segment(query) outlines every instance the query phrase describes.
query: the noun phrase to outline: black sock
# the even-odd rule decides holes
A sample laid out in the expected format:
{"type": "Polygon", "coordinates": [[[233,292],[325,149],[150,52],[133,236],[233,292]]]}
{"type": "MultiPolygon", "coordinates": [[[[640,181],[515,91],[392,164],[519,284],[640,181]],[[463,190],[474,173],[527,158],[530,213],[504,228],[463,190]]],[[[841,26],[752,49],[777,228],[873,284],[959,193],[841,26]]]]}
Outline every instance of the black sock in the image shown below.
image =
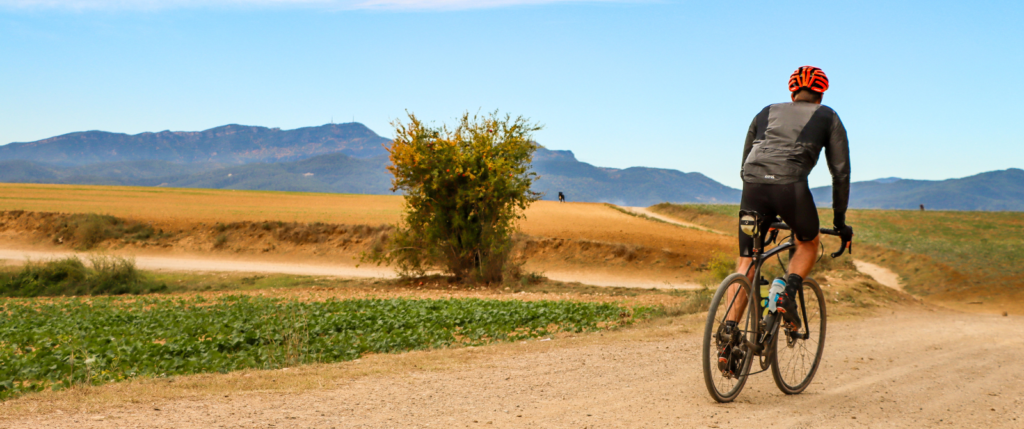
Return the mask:
{"type": "Polygon", "coordinates": [[[726,320],[725,325],[730,328],[735,328],[738,324],[738,322],[736,321],[727,321],[726,320]]]}
{"type": "Polygon", "coordinates": [[[802,285],[803,279],[800,275],[794,273],[790,273],[787,278],[786,294],[791,297],[795,295],[797,291],[800,287],[802,285]]]}

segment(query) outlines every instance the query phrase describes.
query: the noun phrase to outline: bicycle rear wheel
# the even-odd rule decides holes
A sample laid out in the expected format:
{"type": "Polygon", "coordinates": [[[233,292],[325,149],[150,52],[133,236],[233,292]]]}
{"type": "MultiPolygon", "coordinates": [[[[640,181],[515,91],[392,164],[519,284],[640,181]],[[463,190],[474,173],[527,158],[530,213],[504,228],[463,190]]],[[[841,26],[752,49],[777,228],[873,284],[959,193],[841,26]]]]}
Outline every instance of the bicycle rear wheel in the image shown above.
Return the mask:
{"type": "Polygon", "coordinates": [[[754,325],[750,323],[752,310],[747,307],[751,286],[747,278],[741,274],[734,274],[727,277],[718,288],[710,304],[703,340],[703,371],[707,388],[712,397],[719,402],[731,402],[738,396],[748,378],[752,357],[742,346],[754,325]],[[730,312],[738,317],[737,329],[730,333],[726,328],[725,323],[730,312]],[[719,356],[725,350],[726,361],[720,365],[719,356]]]}
{"type": "Polygon", "coordinates": [[[801,317],[806,313],[806,325],[795,333],[780,328],[779,334],[773,342],[774,351],[771,358],[772,375],[778,388],[786,394],[798,394],[805,390],[811,382],[819,366],[823,351],[826,332],[826,314],[825,299],[820,287],[816,281],[807,277],[803,283],[803,306],[800,310],[801,317]]]}

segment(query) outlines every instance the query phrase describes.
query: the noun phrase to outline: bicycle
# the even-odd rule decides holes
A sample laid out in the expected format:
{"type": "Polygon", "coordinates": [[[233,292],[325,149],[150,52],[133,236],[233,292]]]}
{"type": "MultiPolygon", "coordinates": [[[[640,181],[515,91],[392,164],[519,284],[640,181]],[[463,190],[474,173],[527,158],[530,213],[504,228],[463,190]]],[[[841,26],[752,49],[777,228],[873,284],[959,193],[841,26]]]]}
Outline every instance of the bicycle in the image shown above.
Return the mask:
{"type": "MultiPolygon", "coordinates": [[[[775,243],[780,230],[790,230],[789,226],[776,219],[770,225],[768,237],[763,237],[757,226],[761,225],[760,214],[750,211],[740,211],[740,227],[754,238],[752,262],[747,273],[752,269],[759,286],[758,294],[753,294],[750,282],[746,274],[734,273],[724,279],[712,299],[707,318],[703,341],[703,368],[707,389],[717,402],[731,402],[739,395],[749,376],[766,371],[770,368],[777,387],[786,394],[798,394],[804,391],[811,382],[819,366],[824,346],[826,330],[826,314],[825,299],[820,286],[812,277],[805,278],[797,295],[798,312],[804,325],[795,333],[786,326],[780,336],[781,315],[767,309],[769,282],[760,275],[763,263],[780,252],[796,250],[792,233],[788,240],[767,251],[763,249],[766,244],[775,243]],[[738,288],[745,292],[748,301],[746,311],[740,310],[738,325],[731,330],[726,327],[725,320],[742,293],[728,293],[738,288]],[[755,356],[759,362],[761,371],[750,373],[755,356]],[[813,299],[805,300],[805,290],[813,291],[813,299]],[[726,358],[723,365],[719,358],[721,352],[726,358]]],[[[852,228],[847,230],[848,236],[835,229],[820,228],[822,234],[838,236],[842,239],[840,250],[831,254],[835,259],[848,250],[852,253],[852,228]]]]}

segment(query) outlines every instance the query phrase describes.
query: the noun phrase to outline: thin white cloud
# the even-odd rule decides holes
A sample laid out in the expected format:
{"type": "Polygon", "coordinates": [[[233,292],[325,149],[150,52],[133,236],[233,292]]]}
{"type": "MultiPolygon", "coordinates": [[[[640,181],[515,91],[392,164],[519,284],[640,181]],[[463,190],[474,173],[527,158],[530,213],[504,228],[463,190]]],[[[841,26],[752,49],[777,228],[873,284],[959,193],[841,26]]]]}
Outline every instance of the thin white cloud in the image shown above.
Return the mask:
{"type": "Polygon", "coordinates": [[[560,3],[603,2],[618,2],[623,3],[637,1],[625,0],[0,0],[0,8],[15,9],[59,9],[82,10],[151,10],[216,7],[291,7],[308,8],[392,10],[460,10],[560,3]]]}

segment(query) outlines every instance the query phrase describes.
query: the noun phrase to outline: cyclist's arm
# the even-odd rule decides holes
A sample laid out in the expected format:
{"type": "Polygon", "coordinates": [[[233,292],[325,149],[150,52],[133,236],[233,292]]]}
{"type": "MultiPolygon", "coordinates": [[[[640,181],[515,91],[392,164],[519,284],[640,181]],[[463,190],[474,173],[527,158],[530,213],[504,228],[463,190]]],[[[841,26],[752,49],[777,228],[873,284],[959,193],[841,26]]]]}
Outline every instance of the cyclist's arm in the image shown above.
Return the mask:
{"type": "Polygon", "coordinates": [[[757,116],[752,121],[748,129],[745,141],[743,152],[743,157],[741,161],[741,180],[743,177],[743,170],[745,163],[747,157],[752,149],[753,143],[755,139],[756,134],[756,130],[757,116]]]}
{"type": "Polygon", "coordinates": [[[846,131],[838,115],[834,111],[829,143],[825,148],[825,153],[832,179],[834,218],[836,226],[845,226],[845,217],[849,200],[850,184],[850,176],[851,172],[848,140],[846,131]]]}

